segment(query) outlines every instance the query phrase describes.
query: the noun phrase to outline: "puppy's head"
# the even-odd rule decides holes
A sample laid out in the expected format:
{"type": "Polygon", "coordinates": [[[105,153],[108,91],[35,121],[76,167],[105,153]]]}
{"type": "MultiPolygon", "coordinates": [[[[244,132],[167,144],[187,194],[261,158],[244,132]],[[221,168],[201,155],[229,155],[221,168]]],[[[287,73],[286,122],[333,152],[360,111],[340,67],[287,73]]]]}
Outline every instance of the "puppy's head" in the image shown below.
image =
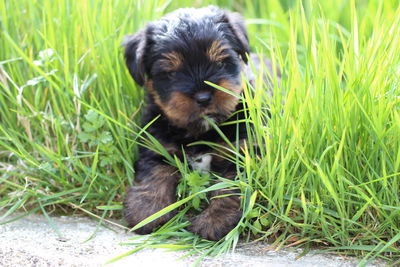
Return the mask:
{"type": "Polygon", "coordinates": [[[189,8],[176,10],[155,22],[148,24],[146,28],[134,35],[128,37],[125,43],[125,57],[128,68],[135,81],[140,85],[145,87],[151,95],[153,100],[172,124],[196,133],[207,131],[210,127],[208,123],[204,118],[206,116],[218,123],[223,121],[232,114],[238,103],[238,98],[206,84],[205,80],[231,91],[238,96],[242,90],[240,71],[247,60],[246,55],[249,51],[247,35],[242,18],[238,14],[227,12],[215,7],[198,9],[189,8]]]}

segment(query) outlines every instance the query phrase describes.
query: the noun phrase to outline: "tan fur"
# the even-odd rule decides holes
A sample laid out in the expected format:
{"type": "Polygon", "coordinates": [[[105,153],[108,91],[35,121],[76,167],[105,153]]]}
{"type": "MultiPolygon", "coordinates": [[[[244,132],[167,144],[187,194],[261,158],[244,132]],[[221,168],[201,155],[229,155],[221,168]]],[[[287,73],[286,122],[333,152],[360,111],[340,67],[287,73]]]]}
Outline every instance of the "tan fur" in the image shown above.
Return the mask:
{"type": "Polygon", "coordinates": [[[182,66],[183,60],[183,56],[179,53],[175,51],[173,51],[171,52],[162,54],[164,58],[160,60],[160,63],[162,67],[165,71],[176,71],[182,66]]]}
{"type": "Polygon", "coordinates": [[[207,55],[211,61],[218,62],[220,62],[230,56],[226,53],[224,53],[224,49],[225,51],[228,47],[227,46],[222,44],[221,41],[217,40],[213,42],[207,51],[207,55]]]}
{"type": "Polygon", "coordinates": [[[153,97],[153,98],[156,103],[156,104],[160,106],[161,105],[161,101],[159,96],[155,90],[154,89],[153,85],[153,81],[149,79],[148,78],[145,82],[144,86],[147,90],[153,97]]]}
{"type": "Polygon", "coordinates": [[[171,122],[177,126],[181,127],[185,127],[189,122],[189,117],[191,113],[195,110],[196,106],[194,102],[191,98],[180,92],[172,92],[169,100],[164,107],[164,111],[171,120],[171,122]]]}
{"type": "MultiPolygon", "coordinates": [[[[232,95],[217,89],[215,91],[214,100],[215,106],[220,110],[226,114],[230,114],[230,113],[234,112],[239,100],[238,98],[232,95]]],[[[218,85],[238,95],[240,95],[242,91],[242,86],[237,84],[234,84],[227,80],[223,80],[218,83],[218,85]]]]}
{"type": "MultiPolygon", "coordinates": [[[[199,116],[212,113],[220,113],[228,115],[235,111],[237,105],[239,100],[237,97],[217,89],[214,90],[213,103],[207,110],[200,111],[196,103],[188,96],[180,92],[172,92],[167,102],[162,102],[158,94],[154,89],[152,80],[146,80],[145,85],[146,89],[151,93],[155,102],[161,109],[173,124],[176,126],[184,128],[190,122],[190,118],[195,118],[190,114],[198,114],[199,116]]],[[[233,83],[228,80],[223,80],[218,83],[218,85],[238,95],[240,95],[242,91],[242,85],[233,83]]]]}
{"type": "Polygon", "coordinates": [[[152,81],[148,79],[145,83],[146,89],[151,93],[156,104],[158,105],[173,124],[179,127],[185,127],[188,123],[190,114],[195,110],[196,106],[193,100],[189,97],[180,92],[172,92],[169,99],[166,103],[162,102],[159,96],[155,90],[154,90],[152,81]]]}

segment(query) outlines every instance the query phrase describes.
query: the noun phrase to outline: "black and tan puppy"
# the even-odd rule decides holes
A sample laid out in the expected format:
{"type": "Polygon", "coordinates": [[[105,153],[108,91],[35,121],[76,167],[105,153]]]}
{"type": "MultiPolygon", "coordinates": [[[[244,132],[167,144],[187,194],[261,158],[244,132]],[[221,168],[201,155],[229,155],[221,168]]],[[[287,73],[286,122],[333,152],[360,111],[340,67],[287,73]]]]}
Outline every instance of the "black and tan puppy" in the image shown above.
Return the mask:
{"type": "MultiPolygon", "coordinates": [[[[128,37],[125,43],[125,57],[127,66],[134,80],[147,90],[147,104],[143,119],[144,126],[160,114],[160,117],[148,128],[148,132],[167,148],[169,153],[179,155],[183,147],[194,168],[202,168],[230,179],[236,177],[236,168],[232,163],[210,154],[210,148],[206,146],[186,146],[196,141],[208,141],[216,143],[224,143],[219,135],[210,125],[205,116],[218,124],[225,121],[243,119],[243,115],[240,111],[243,107],[236,96],[242,93],[241,73],[246,66],[249,46],[246,30],[240,15],[222,10],[216,7],[210,7],[198,9],[191,8],[179,9],[148,25],[138,33],[128,37]],[[208,81],[235,93],[229,94],[208,85],[203,81],[208,81]]],[[[125,202],[125,214],[128,224],[132,227],[144,219],[176,201],[176,187],[180,178],[178,170],[167,164],[162,156],[142,146],[139,151],[139,159],[135,165],[136,176],[134,186],[129,189],[125,202]]],[[[211,197],[229,194],[225,197],[212,198],[209,205],[202,213],[192,220],[191,231],[208,240],[219,240],[237,225],[242,215],[239,196],[234,192],[225,191],[212,192],[211,197]]],[[[140,234],[150,233],[155,228],[168,221],[175,213],[171,212],[135,231],[140,234]]],[[[237,138],[237,124],[219,126],[224,133],[233,143],[237,138]]],[[[245,125],[239,125],[239,139],[243,141],[246,137],[245,125]]]]}

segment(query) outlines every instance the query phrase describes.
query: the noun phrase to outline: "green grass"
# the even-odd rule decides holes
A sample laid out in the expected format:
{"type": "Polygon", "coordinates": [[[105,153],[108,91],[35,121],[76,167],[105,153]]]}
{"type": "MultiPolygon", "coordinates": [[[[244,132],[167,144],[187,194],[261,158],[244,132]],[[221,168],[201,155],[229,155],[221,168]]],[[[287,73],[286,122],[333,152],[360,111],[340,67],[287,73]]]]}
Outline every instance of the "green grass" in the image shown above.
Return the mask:
{"type": "Polygon", "coordinates": [[[170,163],[178,166],[184,178],[178,191],[180,201],[170,208],[181,206],[181,210],[173,220],[151,236],[132,241],[134,251],[146,247],[165,247],[172,250],[187,249],[189,254],[214,255],[235,247],[239,237],[245,240],[268,240],[276,249],[297,246],[307,249],[314,248],[363,257],[362,265],[377,256],[395,262],[400,255],[400,1],[333,1],[245,0],[195,1],[198,6],[216,4],[242,13],[246,19],[253,51],[268,55],[282,71],[282,81],[273,98],[267,98],[260,74],[255,89],[246,87],[244,98],[247,108],[250,142],[260,144],[260,156],[250,147],[240,152],[238,147],[231,147],[234,162],[243,170],[234,182],[215,177],[218,183],[210,188],[207,179],[189,171],[186,164],[170,156],[138,125],[143,102],[143,91],[135,85],[124,65],[120,43],[124,35],[135,32],[147,23],[178,7],[191,6],[193,1],[185,0],[134,1],[0,0],[0,207],[3,223],[14,211],[41,212],[46,214],[83,212],[105,218],[121,218],[121,205],[126,189],[134,178],[133,166],[138,145],[147,145],[164,154],[170,163]],[[232,186],[241,188],[244,214],[240,224],[225,239],[215,243],[201,240],[183,229],[187,222],[186,213],[195,208],[208,190],[232,186]]]}

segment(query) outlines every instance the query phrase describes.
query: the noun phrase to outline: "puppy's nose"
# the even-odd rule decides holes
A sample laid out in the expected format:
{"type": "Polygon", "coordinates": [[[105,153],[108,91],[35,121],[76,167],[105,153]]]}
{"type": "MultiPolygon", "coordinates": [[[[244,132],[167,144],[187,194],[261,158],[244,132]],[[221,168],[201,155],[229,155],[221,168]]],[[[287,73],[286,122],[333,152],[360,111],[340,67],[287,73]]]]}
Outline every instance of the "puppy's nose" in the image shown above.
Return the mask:
{"type": "Polygon", "coordinates": [[[206,106],[211,102],[212,96],[210,92],[200,92],[195,95],[195,99],[198,104],[202,106],[206,106]]]}

